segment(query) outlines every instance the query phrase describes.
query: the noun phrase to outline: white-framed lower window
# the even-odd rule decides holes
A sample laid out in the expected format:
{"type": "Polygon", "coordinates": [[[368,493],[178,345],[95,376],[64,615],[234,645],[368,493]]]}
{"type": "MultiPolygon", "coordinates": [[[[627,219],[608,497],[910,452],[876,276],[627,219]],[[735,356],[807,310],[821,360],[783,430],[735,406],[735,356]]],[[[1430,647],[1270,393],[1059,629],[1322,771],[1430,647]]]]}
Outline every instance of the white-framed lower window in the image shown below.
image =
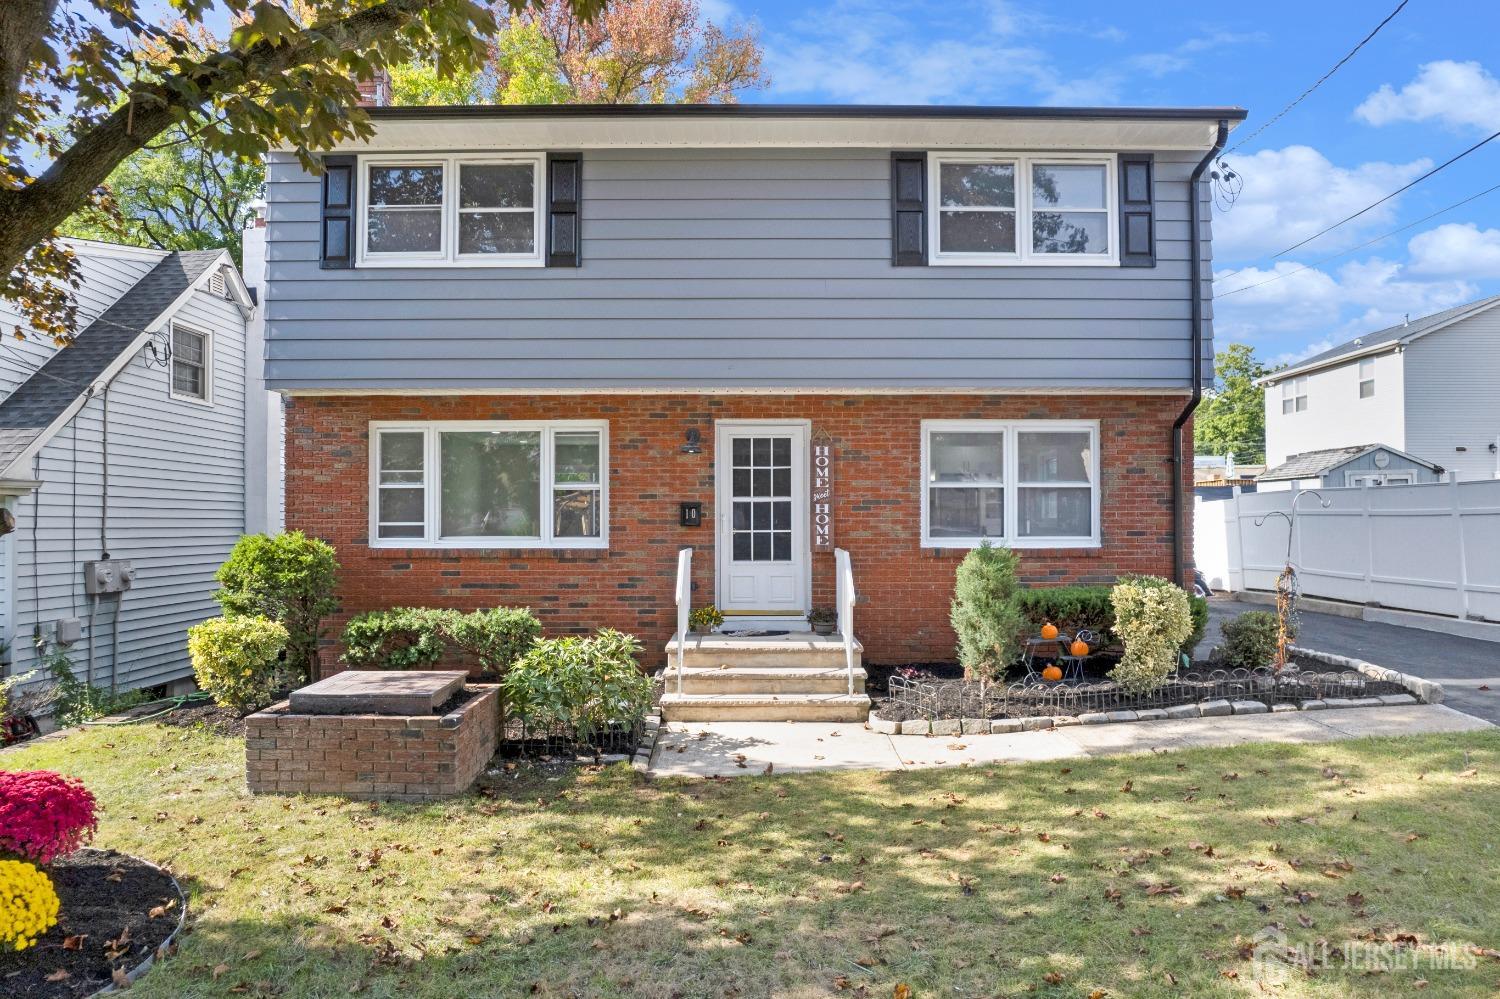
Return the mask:
{"type": "Polygon", "coordinates": [[[510,154],[503,156],[386,156],[361,158],[359,172],[360,237],[358,262],[362,266],[541,266],[543,262],[544,157],[540,154],[510,154]]]}
{"type": "Polygon", "coordinates": [[[169,395],[174,399],[207,404],[211,402],[212,380],[212,337],[210,333],[185,327],[174,323],[171,327],[171,343],[169,373],[169,395]]]}
{"type": "Polygon", "coordinates": [[[608,427],[604,421],[439,421],[431,422],[375,422],[370,427],[370,543],[372,547],[587,548],[604,548],[608,542],[608,427]]]}
{"type": "Polygon", "coordinates": [[[1115,157],[1108,156],[1017,154],[931,153],[928,161],[930,261],[935,264],[1107,265],[1119,262],[1115,157]]]}
{"type": "Polygon", "coordinates": [[[1358,395],[1359,399],[1372,398],[1375,394],[1375,362],[1373,358],[1361,358],[1358,363],[1358,395]]]}
{"type": "Polygon", "coordinates": [[[1018,548],[1097,547],[1100,543],[1098,421],[964,421],[932,420],[922,422],[922,547],[961,548],[978,546],[984,539],[1018,548]]]}

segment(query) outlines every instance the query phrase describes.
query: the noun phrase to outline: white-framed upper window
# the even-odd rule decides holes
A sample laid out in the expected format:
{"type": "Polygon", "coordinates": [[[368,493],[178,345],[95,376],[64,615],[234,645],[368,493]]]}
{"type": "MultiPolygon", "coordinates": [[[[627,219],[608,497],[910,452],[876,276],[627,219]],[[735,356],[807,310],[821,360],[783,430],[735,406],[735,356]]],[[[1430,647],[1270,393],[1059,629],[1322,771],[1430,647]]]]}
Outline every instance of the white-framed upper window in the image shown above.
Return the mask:
{"type": "Polygon", "coordinates": [[[1287,414],[1306,411],[1308,407],[1308,376],[1299,376],[1281,381],[1282,407],[1282,413],[1287,414]]]}
{"type": "Polygon", "coordinates": [[[929,228],[930,262],[937,264],[1068,264],[1118,264],[1115,159],[1109,156],[1012,154],[932,153],[929,158],[929,228]]]}
{"type": "Polygon", "coordinates": [[[1361,358],[1358,363],[1358,397],[1362,399],[1374,397],[1375,393],[1375,362],[1373,358],[1361,358]]]}
{"type": "Polygon", "coordinates": [[[608,544],[607,423],[600,421],[501,422],[441,421],[416,423],[372,422],[370,432],[370,543],[372,547],[601,548],[608,544]]]}
{"type": "Polygon", "coordinates": [[[207,404],[211,402],[212,378],[212,337],[209,333],[184,327],[174,323],[171,328],[171,344],[169,374],[169,394],[171,398],[207,404]]]}
{"type": "Polygon", "coordinates": [[[429,266],[540,266],[543,262],[544,157],[537,153],[494,157],[448,156],[369,157],[360,161],[360,207],[359,263],[364,266],[406,266],[417,263],[429,266]]]}
{"type": "Polygon", "coordinates": [[[1018,548],[1057,547],[1097,547],[1100,543],[1098,421],[960,421],[930,420],[922,422],[922,546],[936,548],[973,548],[985,540],[1018,548]]]}

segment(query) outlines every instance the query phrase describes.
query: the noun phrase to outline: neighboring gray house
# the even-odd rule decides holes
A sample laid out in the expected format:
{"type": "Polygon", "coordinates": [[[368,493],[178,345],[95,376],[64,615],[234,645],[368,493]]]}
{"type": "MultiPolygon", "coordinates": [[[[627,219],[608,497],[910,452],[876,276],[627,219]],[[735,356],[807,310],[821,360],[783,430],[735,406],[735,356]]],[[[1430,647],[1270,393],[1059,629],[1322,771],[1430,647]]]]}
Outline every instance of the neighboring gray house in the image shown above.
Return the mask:
{"type": "Polygon", "coordinates": [[[371,137],[339,146],[309,172],[288,152],[272,153],[267,174],[266,384],[287,396],[287,521],[338,548],[342,613],[399,605],[530,605],[551,632],[613,626],[640,636],[654,662],[675,627],[679,550],[692,547],[691,604],[715,604],[739,627],[803,630],[809,608],[834,606],[841,589],[838,548],[848,553],[860,608],[855,626],[868,661],[907,662],[952,657],[952,574],[967,551],[989,539],[1016,547],[1028,582],[1102,581],[1130,571],[1182,577],[1191,562],[1188,415],[1212,362],[1207,169],[1243,110],[1232,108],[685,106],[375,107],[371,137]]]}
{"type": "Polygon", "coordinates": [[[8,332],[21,319],[0,307],[0,323],[8,333],[0,352],[0,501],[15,527],[0,539],[0,639],[8,644],[3,674],[22,673],[36,666],[41,653],[64,648],[77,673],[102,686],[124,689],[170,683],[191,675],[183,634],[188,626],[215,613],[213,574],[243,531],[264,526],[246,520],[246,481],[264,477],[266,455],[246,452],[246,328],[253,302],[225,250],[170,252],[71,239],[83,275],[77,294],[81,328],[73,345],[59,350],[44,338],[13,339],[8,332]],[[88,578],[91,563],[106,558],[129,562],[134,582],[122,593],[106,579],[100,593],[88,578]]]}
{"type": "Polygon", "coordinates": [[[1492,296],[1358,337],[1263,378],[1268,466],[1273,468],[1295,455],[1381,443],[1396,453],[1405,452],[1427,466],[1440,466],[1459,480],[1500,478],[1500,296],[1492,296]]]}
{"type": "Polygon", "coordinates": [[[1255,484],[1262,489],[1292,489],[1420,484],[1441,481],[1444,468],[1394,449],[1376,444],[1318,450],[1294,455],[1284,462],[1259,474],[1255,484]]]}

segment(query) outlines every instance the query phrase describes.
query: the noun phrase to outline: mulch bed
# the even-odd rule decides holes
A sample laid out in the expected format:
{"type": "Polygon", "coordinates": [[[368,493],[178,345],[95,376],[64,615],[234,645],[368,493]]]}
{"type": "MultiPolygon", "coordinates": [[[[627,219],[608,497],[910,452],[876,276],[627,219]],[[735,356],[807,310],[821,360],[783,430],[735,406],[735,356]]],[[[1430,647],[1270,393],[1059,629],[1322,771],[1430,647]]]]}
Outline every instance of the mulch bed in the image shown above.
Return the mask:
{"type": "Polygon", "coordinates": [[[232,710],[223,708],[211,703],[190,705],[178,708],[158,718],[152,719],[154,723],[168,726],[189,728],[202,727],[216,734],[226,736],[242,736],[245,731],[244,718],[232,710]]]}
{"type": "MultiPolygon", "coordinates": [[[[1264,693],[1247,690],[1225,693],[1204,682],[1199,690],[1193,682],[1177,681],[1179,697],[1164,701],[1159,698],[1149,703],[1118,690],[1091,690],[1086,697],[1069,698],[1070,684],[1037,684],[1018,691],[1012,687],[1024,677],[1024,670],[1015,670],[1004,682],[985,685],[982,694],[977,681],[963,681],[961,668],[951,664],[912,664],[898,667],[867,667],[873,714],[885,720],[984,718],[1017,718],[1044,715],[1064,716],[1182,704],[1225,696],[1264,699],[1264,693]],[[889,678],[898,675],[928,687],[925,710],[915,710],[910,702],[889,696],[889,678]]],[[[1368,678],[1356,695],[1342,692],[1331,694],[1310,685],[1277,684],[1275,701],[1293,702],[1325,696],[1369,696],[1406,693],[1404,686],[1368,678]]],[[[1096,657],[1084,665],[1088,685],[1108,683],[1107,673],[1117,662],[1111,657],[1096,657]]],[[[1293,657],[1288,666],[1314,674],[1337,674],[1325,664],[1293,657]]],[[[1193,671],[1205,675],[1218,668],[1212,662],[1193,663],[1193,671]]]]}
{"type": "Polygon", "coordinates": [[[62,902],[58,923],[24,952],[0,951],[0,995],[44,999],[72,999],[93,994],[111,983],[114,972],[130,972],[154,952],[176,930],[183,904],[169,876],[140,860],[113,851],[83,850],[55,862],[47,871],[62,902]]]}

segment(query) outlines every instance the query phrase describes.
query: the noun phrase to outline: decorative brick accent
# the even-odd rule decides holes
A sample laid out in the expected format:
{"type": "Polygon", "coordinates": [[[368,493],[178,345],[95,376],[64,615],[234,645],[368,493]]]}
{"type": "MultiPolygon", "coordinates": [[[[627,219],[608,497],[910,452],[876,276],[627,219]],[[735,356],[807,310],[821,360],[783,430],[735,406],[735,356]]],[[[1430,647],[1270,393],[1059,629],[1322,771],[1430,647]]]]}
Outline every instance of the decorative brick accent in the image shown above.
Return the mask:
{"type": "Polygon", "coordinates": [[[336,715],[291,714],[286,701],[246,718],[247,782],[252,793],[327,793],[356,798],[420,801],[457,795],[467,791],[495,754],[499,733],[499,695],[495,685],[468,685],[478,695],[444,716],[336,715]]]}
{"type": "MultiPolygon", "coordinates": [[[[869,664],[953,659],[955,640],[948,621],[954,572],[966,551],[920,548],[920,424],[923,419],[1098,419],[1101,426],[1101,549],[1020,550],[1024,581],[1032,585],[1111,582],[1122,572],[1172,575],[1169,430],[1184,401],[1181,397],[1146,395],[809,395],[344,396],[291,398],[287,415],[287,526],[328,540],[339,552],[341,613],[328,623],[336,636],[350,614],[402,604],[470,609],[501,605],[530,606],[550,634],[613,627],[640,637],[651,666],[674,629],[673,589],[678,548],[695,547],[694,604],[714,602],[714,421],[720,419],[805,419],[833,436],[836,460],[834,543],[850,551],[860,596],[855,625],[869,664]],[[606,551],[371,549],[368,544],[368,453],[370,420],[605,419],[610,424],[610,548],[606,551]],[[702,502],[704,527],[684,528],[678,524],[679,501],[702,502]],[[700,430],[703,453],[691,456],[680,451],[688,427],[700,430]]],[[[833,605],[833,557],[819,551],[813,555],[813,603],[833,605]]],[[[324,653],[325,671],[337,668],[336,648],[324,653]]],[[[1191,467],[1181,470],[1191,498],[1191,467]]],[[[1182,529],[1192,530],[1190,506],[1182,529]]]]}

